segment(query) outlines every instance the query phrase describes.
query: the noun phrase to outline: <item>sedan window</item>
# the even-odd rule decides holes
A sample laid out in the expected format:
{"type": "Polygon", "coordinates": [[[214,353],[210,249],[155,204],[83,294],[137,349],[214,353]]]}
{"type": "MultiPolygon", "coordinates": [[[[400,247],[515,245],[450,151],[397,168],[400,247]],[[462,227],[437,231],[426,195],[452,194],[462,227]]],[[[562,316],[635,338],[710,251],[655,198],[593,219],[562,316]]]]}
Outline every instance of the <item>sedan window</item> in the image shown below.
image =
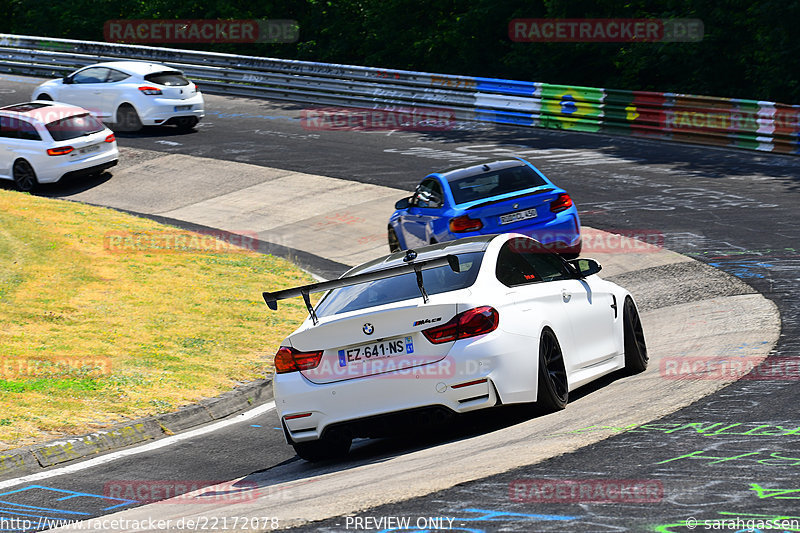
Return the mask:
{"type": "Polygon", "coordinates": [[[531,239],[523,238],[515,238],[506,242],[499,252],[496,269],[496,276],[500,282],[508,286],[513,286],[538,282],[570,279],[574,277],[560,257],[544,248],[541,244],[531,239]]]}
{"type": "Polygon", "coordinates": [[[77,72],[72,78],[72,83],[77,84],[105,83],[110,70],[103,67],[93,67],[77,72]]]}
{"type": "Polygon", "coordinates": [[[449,182],[454,199],[456,204],[462,204],[541,186],[546,184],[539,174],[526,165],[508,168],[492,172],[484,172],[478,175],[460,178],[449,182]]]}
{"type": "Polygon", "coordinates": [[[412,198],[412,204],[418,207],[429,208],[437,208],[442,206],[443,200],[442,189],[440,183],[436,180],[430,179],[424,181],[418,186],[417,190],[412,198]]]}

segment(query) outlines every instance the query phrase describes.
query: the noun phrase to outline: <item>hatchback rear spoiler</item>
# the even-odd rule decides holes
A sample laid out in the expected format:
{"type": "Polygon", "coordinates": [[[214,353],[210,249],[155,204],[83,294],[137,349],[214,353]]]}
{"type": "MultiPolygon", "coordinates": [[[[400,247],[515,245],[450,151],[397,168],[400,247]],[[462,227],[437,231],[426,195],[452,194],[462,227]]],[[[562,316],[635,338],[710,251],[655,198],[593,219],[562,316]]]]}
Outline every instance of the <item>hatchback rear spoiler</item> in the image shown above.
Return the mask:
{"type": "Polygon", "coordinates": [[[413,272],[415,273],[418,287],[425,303],[428,301],[428,295],[423,284],[422,271],[447,265],[453,272],[460,273],[460,266],[458,258],[451,254],[418,262],[413,262],[417,255],[414,250],[407,250],[404,260],[406,264],[385,269],[348,276],[333,280],[321,282],[274,292],[263,292],[263,298],[270,309],[277,310],[277,301],[298,296],[302,296],[314,324],[318,322],[315,311],[310,301],[309,294],[315,293],[397,276],[413,272]]]}

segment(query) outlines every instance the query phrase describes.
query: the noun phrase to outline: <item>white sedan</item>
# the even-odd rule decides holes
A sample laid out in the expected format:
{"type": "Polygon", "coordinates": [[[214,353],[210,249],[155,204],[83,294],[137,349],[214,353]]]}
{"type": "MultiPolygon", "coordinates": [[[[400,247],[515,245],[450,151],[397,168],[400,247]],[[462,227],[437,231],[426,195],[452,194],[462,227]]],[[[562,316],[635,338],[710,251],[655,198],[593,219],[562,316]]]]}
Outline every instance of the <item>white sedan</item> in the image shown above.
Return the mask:
{"type": "Polygon", "coordinates": [[[513,233],[467,238],[395,253],[354,268],[339,279],[265,294],[264,298],[271,309],[277,309],[277,300],[303,295],[310,317],[285,340],[275,356],[274,396],[286,439],[303,459],[314,461],[346,454],[354,437],[379,435],[383,426],[391,427],[418,416],[429,419],[503,404],[532,402],[539,412],[565,408],[569,391],[622,368],[631,374],[645,370],[649,359],[637,307],[629,291],[596,275],[602,267],[590,259],[564,260],[529,237],[513,233]],[[328,291],[315,308],[310,303],[309,293],[328,291]]]}
{"type": "Polygon", "coordinates": [[[137,131],[144,125],[175,125],[182,130],[191,130],[204,116],[204,99],[196,85],[184,77],[182,72],[162,64],[131,61],[114,61],[87,66],[63,78],[47,81],[38,86],[33,93],[35,100],[53,100],[77,105],[89,110],[104,122],[111,123],[116,131],[137,131]]]}
{"type": "Polygon", "coordinates": [[[114,134],[86,110],[75,106],[47,101],[36,101],[11,105],[0,108],[0,179],[12,180],[20,191],[31,191],[37,184],[56,182],[67,176],[91,175],[100,173],[118,163],[118,151],[114,134]]]}

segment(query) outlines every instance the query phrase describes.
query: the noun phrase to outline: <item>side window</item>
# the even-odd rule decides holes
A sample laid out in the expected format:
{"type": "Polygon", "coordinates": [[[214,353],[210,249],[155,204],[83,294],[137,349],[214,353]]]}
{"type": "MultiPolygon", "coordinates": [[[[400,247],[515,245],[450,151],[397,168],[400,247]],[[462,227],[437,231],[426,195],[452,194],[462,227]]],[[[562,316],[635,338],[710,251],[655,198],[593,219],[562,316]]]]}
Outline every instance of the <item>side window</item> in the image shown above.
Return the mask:
{"type": "Polygon", "coordinates": [[[442,189],[440,183],[434,179],[429,179],[423,181],[418,187],[413,197],[412,202],[414,206],[425,208],[434,208],[441,207],[443,203],[442,189]]]}
{"type": "Polygon", "coordinates": [[[74,75],[72,79],[73,83],[78,84],[100,83],[104,83],[109,73],[109,69],[102,67],[97,67],[93,68],[89,68],[81,71],[74,75]]]}
{"type": "Polygon", "coordinates": [[[510,286],[514,286],[541,281],[541,279],[533,268],[523,255],[513,244],[516,241],[512,240],[505,243],[499,252],[496,269],[496,276],[499,281],[505,285],[510,286]]]}
{"type": "Polygon", "coordinates": [[[508,241],[504,244],[498,256],[498,261],[496,273],[497,279],[509,287],[528,283],[553,281],[557,280],[570,279],[574,277],[559,256],[548,251],[532,239],[516,238],[508,241]]]}
{"type": "Polygon", "coordinates": [[[108,73],[107,82],[110,83],[122,81],[130,77],[130,75],[120,71],[112,69],[109,69],[108,73]]]}
{"type": "Polygon", "coordinates": [[[21,139],[28,140],[41,140],[40,136],[33,125],[26,121],[11,117],[0,117],[0,137],[21,139]]]}

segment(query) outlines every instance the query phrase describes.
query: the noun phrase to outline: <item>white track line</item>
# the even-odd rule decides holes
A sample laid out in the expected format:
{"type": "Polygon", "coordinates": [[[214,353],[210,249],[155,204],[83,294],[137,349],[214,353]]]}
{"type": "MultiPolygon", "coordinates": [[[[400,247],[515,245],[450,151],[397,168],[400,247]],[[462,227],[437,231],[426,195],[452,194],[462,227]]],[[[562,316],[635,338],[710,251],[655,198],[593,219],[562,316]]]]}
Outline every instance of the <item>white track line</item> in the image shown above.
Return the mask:
{"type": "Polygon", "coordinates": [[[145,445],[110,453],[90,460],[84,461],[66,466],[0,482],[0,489],[4,489],[15,485],[37,481],[75,472],[111,462],[121,458],[151,451],[172,445],[182,441],[209,433],[230,425],[245,421],[266,413],[275,408],[275,402],[272,401],[240,414],[231,419],[218,422],[181,434],[160,439],[145,445]]]}

